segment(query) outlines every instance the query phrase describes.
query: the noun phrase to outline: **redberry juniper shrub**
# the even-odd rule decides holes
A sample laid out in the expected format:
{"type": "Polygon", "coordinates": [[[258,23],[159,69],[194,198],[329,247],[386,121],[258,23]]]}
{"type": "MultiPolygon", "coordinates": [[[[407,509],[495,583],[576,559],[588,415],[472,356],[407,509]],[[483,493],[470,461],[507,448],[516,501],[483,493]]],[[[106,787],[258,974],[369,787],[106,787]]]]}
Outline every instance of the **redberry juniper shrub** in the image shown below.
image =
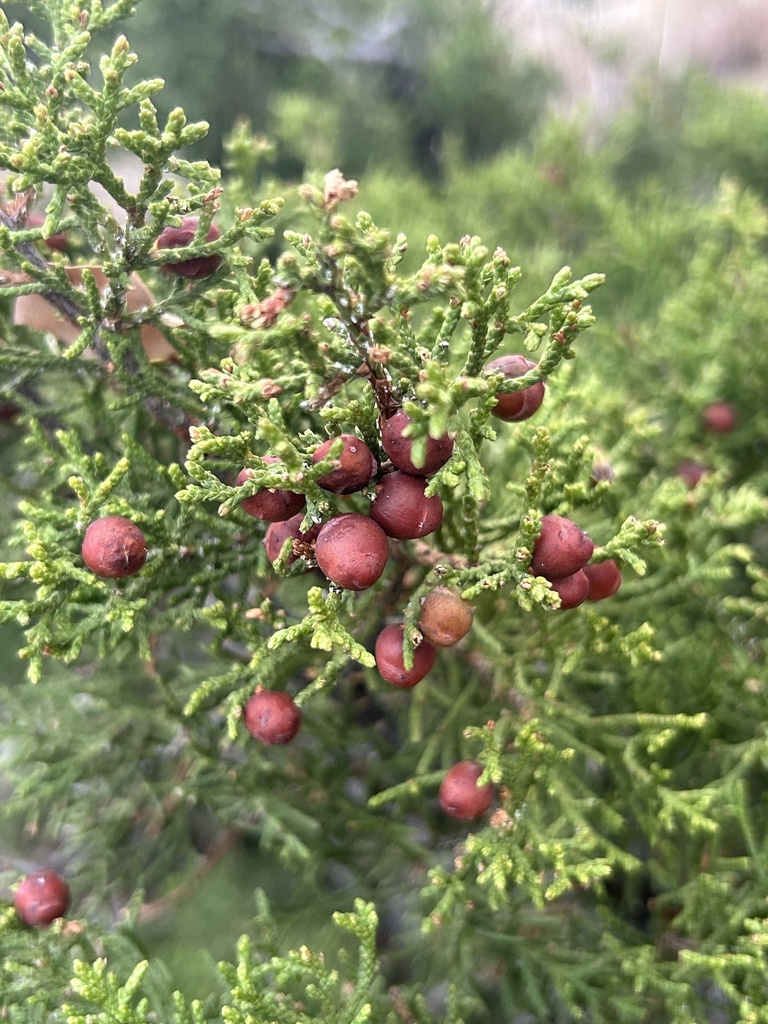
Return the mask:
{"type": "MultiPolygon", "coordinates": [[[[45,1019],[145,1021],[488,1021],[526,1013],[542,1020],[700,1019],[725,1004],[746,1023],[764,1000],[765,880],[765,567],[765,473],[759,474],[762,353],[746,346],[768,316],[765,209],[731,182],[696,220],[705,241],[681,266],[654,321],[601,326],[590,305],[602,275],[575,276],[551,261],[591,227],[633,267],[632,244],[653,234],[639,197],[623,201],[597,162],[550,126],[537,155],[509,157],[528,220],[532,271],[523,278],[506,224],[484,212],[495,169],[478,167],[464,192],[478,217],[446,243],[440,214],[405,237],[378,227],[357,184],[334,170],[280,199],[261,196],[254,171],[264,144],[237,129],[228,177],[179,153],[206,133],[176,109],[160,124],[153,100],[163,83],[138,79],[129,45],[120,35],[92,75],[90,40],[105,41],[132,4],[38,2],[51,34],[35,37],[0,16],[0,164],[7,173],[0,212],[0,399],[19,410],[0,425],[3,510],[11,527],[2,540],[0,627],[9,658],[0,720],[6,820],[36,842],[4,860],[0,1012],[10,1020],[45,1019]],[[236,921],[245,935],[216,969],[181,983],[145,945],[158,922],[176,922],[226,857],[245,857],[254,913],[236,921]],[[42,931],[25,927],[12,904],[31,855],[72,890],[71,908],[42,931]],[[140,565],[129,573],[94,571],[85,532],[104,518],[129,523],[142,539],[140,565]],[[370,509],[404,477],[435,514],[429,528],[381,530],[370,509]],[[613,564],[622,587],[560,613],[562,581],[613,564]],[[731,432],[702,430],[704,408],[730,402],[736,414],[731,432]],[[526,392],[537,400],[508,423],[497,415],[500,397],[526,392]],[[676,471],[685,458],[713,467],[690,489],[676,471]],[[116,174],[114,158],[129,153],[141,168],[135,186],[116,174]],[[447,798],[444,780],[469,763],[472,784],[447,798]],[[365,464],[348,487],[346,453],[359,442],[365,464]],[[357,959],[324,924],[332,921],[355,938],[357,959]],[[266,701],[286,718],[273,727],[258,707],[266,701]],[[44,245],[62,232],[73,242],[65,252],[44,245]]],[[[676,254],[691,217],[678,208],[659,231],[676,254]]],[[[410,506],[386,515],[387,524],[416,517],[410,506]]]]}

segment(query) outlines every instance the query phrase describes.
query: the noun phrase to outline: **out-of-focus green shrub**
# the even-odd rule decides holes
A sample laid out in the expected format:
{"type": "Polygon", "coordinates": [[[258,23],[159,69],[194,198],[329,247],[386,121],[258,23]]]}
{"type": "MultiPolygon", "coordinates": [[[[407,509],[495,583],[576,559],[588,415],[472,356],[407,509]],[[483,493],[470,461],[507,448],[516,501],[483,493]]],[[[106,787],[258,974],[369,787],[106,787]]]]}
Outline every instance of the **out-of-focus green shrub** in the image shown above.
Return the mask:
{"type": "Polygon", "coordinates": [[[159,0],[141,5],[131,29],[141,53],[143,74],[163,74],[170,86],[160,101],[161,112],[181,102],[194,118],[206,118],[213,126],[202,153],[220,161],[222,141],[236,118],[247,117],[257,132],[271,134],[278,143],[279,172],[299,177],[321,155],[351,175],[378,166],[419,168],[431,174],[441,172],[445,138],[457,138],[467,159],[480,159],[525,137],[543,106],[552,78],[495,29],[481,0],[401,0],[384,6],[360,0],[293,0],[279,4],[225,0],[215,5],[198,0],[159,0]]]}

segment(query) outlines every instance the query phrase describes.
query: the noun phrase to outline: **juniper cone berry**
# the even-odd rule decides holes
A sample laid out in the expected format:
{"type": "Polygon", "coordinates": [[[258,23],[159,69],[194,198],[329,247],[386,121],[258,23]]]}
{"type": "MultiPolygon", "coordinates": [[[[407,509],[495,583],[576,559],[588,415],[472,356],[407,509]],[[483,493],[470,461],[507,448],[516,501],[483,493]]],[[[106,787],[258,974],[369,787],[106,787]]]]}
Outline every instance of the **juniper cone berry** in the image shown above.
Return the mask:
{"type": "Polygon", "coordinates": [[[432,669],[436,656],[435,648],[427,641],[423,641],[414,648],[412,669],[405,669],[403,653],[404,629],[403,623],[389,624],[381,631],[376,640],[374,652],[377,668],[380,674],[388,683],[401,688],[411,688],[421,681],[432,669]]]}
{"type": "Polygon", "coordinates": [[[289,555],[287,564],[292,565],[299,557],[303,557],[305,552],[308,556],[312,551],[312,543],[316,538],[320,529],[319,525],[314,525],[306,532],[301,532],[300,527],[304,517],[304,513],[300,512],[291,518],[284,521],[271,523],[267,530],[263,543],[268,558],[273,564],[278,557],[285,543],[289,538],[296,542],[293,552],[289,555]],[[303,545],[304,552],[300,551],[303,545]]]}
{"type": "Polygon", "coordinates": [[[542,517],[540,534],[534,544],[530,570],[533,575],[541,575],[551,581],[572,575],[587,564],[594,550],[594,544],[587,534],[569,519],[556,515],[546,515],[542,517]]]}
{"type": "Polygon", "coordinates": [[[318,485],[323,489],[339,494],[349,494],[360,490],[366,486],[376,472],[378,467],[372,452],[362,440],[354,435],[345,434],[338,437],[330,438],[321,444],[311,456],[314,465],[326,458],[332,445],[341,438],[343,445],[341,453],[338,457],[338,467],[317,480],[318,485]]]}
{"type": "Polygon", "coordinates": [[[321,527],[316,543],[315,556],[319,567],[329,580],[346,589],[357,591],[366,589],[373,585],[383,573],[388,557],[388,543],[386,535],[379,525],[368,517],[357,513],[346,513],[332,518],[321,527]]]}
{"type": "Polygon", "coordinates": [[[685,460],[677,466],[676,474],[684,483],[689,490],[694,489],[705,474],[709,471],[709,467],[693,460],[685,460]]]}
{"type": "Polygon", "coordinates": [[[473,608],[455,591],[445,586],[437,586],[424,598],[419,625],[420,632],[434,645],[440,647],[449,647],[457,643],[468,633],[473,621],[473,608]]]}
{"type": "Polygon", "coordinates": [[[385,476],[378,485],[376,495],[370,509],[370,515],[390,537],[401,540],[421,538],[435,531],[442,522],[443,506],[439,495],[425,496],[427,479],[396,471],[385,476]]]}
{"type": "MultiPolygon", "coordinates": [[[[277,488],[264,488],[252,496],[245,499],[240,503],[240,507],[247,513],[255,518],[270,522],[281,522],[291,518],[305,507],[306,501],[305,495],[277,488]]],[[[255,474],[250,468],[243,468],[239,473],[235,482],[239,487],[255,474]]],[[[264,463],[271,464],[282,463],[281,459],[276,456],[267,455],[263,459],[264,463]]]]}
{"type": "Polygon", "coordinates": [[[584,569],[573,574],[550,582],[551,587],[560,597],[560,610],[572,609],[583,603],[587,597],[589,586],[589,582],[584,569]]]}
{"type": "MultiPolygon", "coordinates": [[[[540,407],[545,397],[545,387],[542,381],[514,393],[500,393],[496,395],[497,402],[492,411],[492,415],[507,422],[521,421],[531,417],[540,407]]],[[[485,372],[503,372],[506,378],[513,378],[522,376],[539,364],[523,356],[515,354],[500,357],[485,366],[485,372]]]]}
{"type": "Polygon", "coordinates": [[[702,417],[705,428],[712,433],[723,434],[731,432],[736,425],[737,419],[736,411],[730,403],[721,401],[711,403],[703,410],[702,417]]]}
{"type": "MultiPolygon", "coordinates": [[[[57,232],[50,236],[43,239],[43,243],[49,248],[60,252],[67,253],[71,247],[70,239],[66,232],[57,232]]],[[[28,219],[28,227],[42,227],[45,221],[45,216],[40,213],[31,213],[28,219]]]]}
{"type": "Polygon", "coordinates": [[[615,479],[616,474],[613,466],[606,459],[594,462],[590,476],[591,480],[594,484],[605,482],[609,483],[615,479]]]}
{"type": "Polygon", "coordinates": [[[26,876],[19,885],[14,897],[14,905],[23,922],[30,926],[47,926],[54,920],[64,916],[69,908],[71,899],[70,890],[66,881],[56,872],[50,869],[41,869],[26,876]]]}
{"type": "Polygon", "coordinates": [[[602,562],[585,566],[583,571],[588,581],[588,591],[586,597],[587,601],[599,601],[614,595],[618,590],[622,581],[621,572],[616,562],[611,558],[602,562]]]}
{"type": "MultiPolygon", "coordinates": [[[[183,277],[198,278],[211,276],[217,269],[222,261],[221,255],[216,253],[173,263],[162,264],[161,268],[164,272],[183,277]]],[[[196,216],[183,217],[180,227],[166,226],[157,238],[156,249],[165,249],[189,246],[194,240],[200,219],[196,216]]],[[[221,233],[217,226],[211,223],[205,241],[214,241],[219,238],[221,233]]]]}
{"type": "Polygon", "coordinates": [[[275,745],[283,745],[291,741],[299,731],[302,719],[301,710],[290,695],[282,691],[257,690],[246,703],[244,710],[244,720],[247,729],[255,738],[266,744],[275,745]]]}
{"type": "Polygon", "coordinates": [[[447,433],[436,439],[429,437],[426,444],[426,456],[422,466],[417,467],[411,459],[413,439],[404,436],[404,431],[412,421],[404,411],[400,410],[393,416],[382,423],[382,447],[396,468],[408,474],[425,477],[432,475],[447,462],[453,451],[454,441],[447,433]]]}
{"type": "Polygon", "coordinates": [[[144,535],[140,528],[127,518],[120,516],[106,516],[93,521],[86,530],[81,551],[82,557],[88,568],[98,576],[115,579],[127,577],[135,574],[143,567],[147,554],[147,547],[144,535]]]}
{"type": "Polygon", "coordinates": [[[472,820],[484,814],[490,806],[494,797],[493,785],[487,784],[478,787],[477,782],[483,770],[479,762],[472,760],[464,760],[456,764],[448,770],[440,786],[439,793],[439,801],[442,808],[446,813],[460,820],[472,820]]]}
{"type": "Polygon", "coordinates": [[[8,401],[9,402],[0,402],[0,421],[10,422],[16,418],[21,411],[19,406],[12,402],[8,401]]]}

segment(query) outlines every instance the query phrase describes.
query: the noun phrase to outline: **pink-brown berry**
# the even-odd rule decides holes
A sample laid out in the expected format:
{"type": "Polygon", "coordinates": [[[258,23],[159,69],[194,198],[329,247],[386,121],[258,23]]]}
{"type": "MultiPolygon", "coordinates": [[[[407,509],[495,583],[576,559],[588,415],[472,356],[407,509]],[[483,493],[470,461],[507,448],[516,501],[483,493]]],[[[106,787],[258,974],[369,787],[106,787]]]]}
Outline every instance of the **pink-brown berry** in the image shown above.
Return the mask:
{"type": "Polygon", "coordinates": [[[383,573],[389,553],[387,537],[379,525],[368,517],[357,513],[347,513],[330,518],[321,528],[316,542],[315,555],[319,567],[329,580],[346,589],[357,591],[366,589],[373,585],[383,573]]]}
{"type": "Polygon", "coordinates": [[[737,424],[737,414],[735,409],[730,403],[723,401],[716,401],[706,406],[702,414],[703,424],[709,432],[717,434],[725,434],[731,432],[737,424]]]}
{"type": "MultiPolygon", "coordinates": [[[[240,507],[248,514],[260,520],[271,522],[280,522],[290,519],[305,507],[306,497],[302,494],[278,488],[264,488],[252,496],[245,499],[240,503],[240,507]]],[[[244,468],[239,472],[235,485],[240,486],[255,475],[252,469],[244,468]]],[[[262,459],[266,464],[276,464],[282,461],[279,457],[268,455],[262,459]]]]}
{"type": "MultiPolygon", "coordinates": [[[[497,402],[492,411],[492,415],[507,422],[522,421],[532,416],[540,407],[545,397],[545,387],[543,382],[538,382],[525,389],[511,393],[500,393],[496,395],[497,402]]],[[[485,372],[501,372],[509,379],[519,377],[536,367],[537,363],[521,355],[516,354],[501,356],[485,366],[485,372]]]]}
{"type": "Polygon", "coordinates": [[[396,468],[408,474],[425,477],[432,475],[446,463],[452,454],[454,442],[447,433],[436,439],[429,436],[426,443],[426,454],[422,465],[417,467],[412,460],[413,439],[403,434],[412,421],[404,411],[400,410],[393,416],[382,423],[382,447],[396,468]]]}
{"type": "Polygon", "coordinates": [[[677,467],[676,474],[683,482],[689,490],[694,489],[704,475],[710,471],[709,467],[699,462],[692,460],[683,460],[677,467]]]}
{"type": "Polygon", "coordinates": [[[396,471],[385,476],[377,487],[376,495],[370,509],[370,515],[390,537],[403,540],[424,537],[438,528],[442,522],[443,506],[439,495],[425,496],[427,482],[425,478],[396,471]]]}
{"type": "Polygon", "coordinates": [[[377,668],[381,676],[392,685],[402,688],[411,688],[421,681],[433,667],[436,656],[435,648],[428,641],[423,641],[413,650],[413,665],[411,669],[405,669],[403,653],[404,629],[403,623],[389,624],[381,631],[376,640],[374,652],[377,668]]]}
{"type": "Polygon", "coordinates": [[[560,610],[572,609],[582,604],[587,597],[589,584],[585,571],[580,569],[576,573],[550,582],[551,589],[560,596],[560,610]]]}
{"type": "Polygon", "coordinates": [[[299,731],[302,719],[301,710],[290,695],[282,691],[261,690],[255,691],[244,707],[244,720],[247,729],[255,738],[266,744],[275,745],[282,745],[291,741],[299,731]]]}
{"type": "Polygon", "coordinates": [[[473,621],[474,613],[471,605],[461,598],[460,594],[448,587],[438,585],[423,600],[419,628],[425,638],[438,647],[449,647],[457,643],[468,633],[473,621]]]}
{"type": "MultiPolygon", "coordinates": [[[[218,268],[222,261],[221,255],[214,253],[207,256],[196,257],[183,261],[161,264],[163,272],[183,277],[198,278],[211,276],[218,268]]],[[[156,241],[156,250],[185,247],[193,243],[199,224],[199,218],[195,216],[183,217],[180,227],[167,226],[162,230],[156,241]]],[[[221,233],[216,225],[211,224],[206,237],[206,242],[214,241],[219,238],[221,233]]]]}
{"type": "Polygon", "coordinates": [[[345,434],[338,437],[330,438],[321,444],[312,455],[313,464],[317,464],[327,457],[332,445],[340,440],[342,441],[342,449],[338,459],[339,466],[318,479],[317,483],[323,489],[339,494],[349,494],[360,490],[366,486],[377,470],[377,463],[370,449],[361,439],[354,435],[345,434]]]}
{"type": "Polygon", "coordinates": [[[472,820],[481,816],[489,809],[494,797],[494,787],[490,784],[478,785],[478,780],[482,773],[483,769],[479,762],[472,760],[464,760],[456,764],[448,770],[442,781],[439,792],[439,801],[442,808],[447,814],[460,820],[472,820]]]}
{"type": "Polygon", "coordinates": [[[587,534],[569,519],[556,515],[546,515],[542,518],[540,534],[534,544],[530,570],[533,575],[543,576],[551,581],[572,575],[587,564],[594,549],[594,544],[587,534]]]}
{"type": "Polygon", "coordinates": [[[58,873],[50,869],[41,869],[26,876],[17,888],[14,898],[14,905],[22,921],[29,926],[48,926],[52,921],[65,915],[70,906],[71,896],[68,884],[58,873]]]}
{"type": "Polygon", "coordinates": [[[612,559],[608,559],[602,562],[585,566],[584,571],[588,581],[588,591],[586,597],[587,601],[599,601],[614,595],[618,590],[622,581],[621,572],[616,562],[612,559]]]}
{"type": "Polygon", "coordinates": [[[304,515],[302,511],[287,520],[271,523],[267,530],[263,543],[268,558],[273,564],[278,557],[285,543],[289,538],[294,542],[293,549],[286,564],[291,565],[300,557],[310,556],[313,552],[313,543],[319,533],[320,525],[313,525],[307,532],[302,532],[300,528],[304,515]]]}
{"type": "Polygon", "coordinates": [[[140,528],[127,518],[120,516],[106,516],[93,521],[86,530],[81,550],[83,560],[90,570],[100,577],[115,579],[127,577],[136,574],[144,565],[147,555],[147,544],[143,533],[140,528]]]}
{"type": "Polygon", "coordinates": [[[20,407],[16,403],[9,401],[0,401],[0,422],[10,422],[17,418],[21,411],[20,407]]]}
{"type": "MultiPolygon", "coordinates": [[[[60,252],[67,253],[71,247],[71,242],[67,232],[57,232],[43,239],[43,243],[49,248],[60,252]]],[[[45,216],[40,213],[31,213],[28,219],[28,227],[42,227],[45,221],[45,216]]]]}

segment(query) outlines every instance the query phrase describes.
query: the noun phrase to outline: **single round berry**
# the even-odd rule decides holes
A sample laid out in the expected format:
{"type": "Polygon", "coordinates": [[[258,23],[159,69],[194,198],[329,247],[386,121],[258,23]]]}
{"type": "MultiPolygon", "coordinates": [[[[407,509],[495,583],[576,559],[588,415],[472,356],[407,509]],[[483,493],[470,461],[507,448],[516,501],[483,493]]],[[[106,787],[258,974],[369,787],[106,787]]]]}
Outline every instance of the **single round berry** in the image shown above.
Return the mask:
{"type": "Polygon", "coordinates": [[[438,647],[450,647],[457,643],[468,633],[473,621],[473,608],[455,591],[445,586],[437,586],[424,598],[419,624],[419,628],[425,638],[438,647]]]}
{"type": "Polygon", "coordinates": [[[587,597],[589,586],[589,582],[585,570],[579,570],[573,574],[550,582],[550,586],[560,597],[560,610],[572,609],[583,603],[587,597]]]}
{"type": "MultiPolygon", "coordinates": [[[[305,495],[277,488],[264,488],[241,502],[240,507],[248,514],[260,520],[271,522],[280,522],[290,519],[305,507],[306,501],[305,495]]],[[[243,468],[237,476],[236,485],[240,486],[255,475],[252,469],[243,468]]],[[[263,458],[263,462],[269,464],[281,463],[281,458],[268,455],[263,458]]]]}
{"type": "Polygon", "coordinates": [[[382,423],[382,447],[396,468],[408,474],[425,477],[432,475],[447,462],[453,451],[454,441],[447,433],[436,439],[429,436],[426,443],[426,454],[422,465],[417,467],[412,460],[413,439],[404,436],[404,432],[411,422],[411,418],[402,409],[393,416],[382,423]]]}
{"type": "Polygon", "coordinates": [[[320,525],[313,525],[307,532],[302,532],[300,528],[304,515],[302,511],[287,520],[271,523],[267,530],[263,543],[268,558],[273,564],[278,557],[286,541],[290,538],[293,542],[293,549],[286,564],[291,565],[300,557],[313,557],[313,543],[319,533],[320,525]]]}
{"type": "Polygon", "coordinates": [[[616,474],[614,467],[606,460],[599,460],[593,464],[590,476],[592,482],[595,484],[603,482],[608,483],[612,482],[615,478],[616,474]]]}
{"type": "MultiPolygon", "coordinates": [[[[538,382],[524,389],[513,393],[501,393],[496,395],[497,402],[492,411],[492,415],[507,422],[521,421],[531,417],[540,407],[545,397],[545,387],[543,382],[538,382]]],[[[485,372],[501,372],[509,379],[519,377],[536,367],[537,363],[521,355],[504,355],[486,365],[485,372]]]]}
{"type": "Polygon", "coordinates": [[[143,567],[147,554],[146,538],[140,528],[127,518],[120,516],[106,516],[92,522],[86,530],[81,551],[83,560],[90,570],[99,576],[114,579],[127,577],[135,574],[143,567]]]}
{"type": "Polygon", "coordinates": [[[411,669],[405,669],[403,653],[404,631],[403,623],[387,625],[377,637],[374,652],[377,668],[381,676],[392,685],[402,688],[411,688],[421,681],[432,669],[436,656],[435,648],[428,641],[423,641],[413,650],[413,665],[411,669]]]}
{"type": "Polygon", "coordinates": [[[471,820],[479,817],[487,811],[494,799],[494,790],[491,784],[480,785],[476,784],[484,768],[476,761],[470,759],[459,762],[449,769],[444,777],[439,790],[439,801],[442,808],[446,813],[460,820],[471,820]]]}
{"type": "Polygon", "coordinates": [[[540,534],[534,544],[530,570],[533,575],[543,576],[551,581],[572,575],[587,564],[594,549],[594,544],[587,534],[569,519],[556,515],[546,515],[542,518],[540,534]]]}
{"type": "Polygon", "coordinates": [[[621,572],[616,562],[612,559],[608,559],[602,562],[586,566],[583,571],[588,581],[588,591],[586,597],[587,601],[599,601],[614,595],[618,590],[622,581],[621,572]]]}
{"type": "Polygon", "coordinates": [[[290,695],[282,691],[257,690],[246,703],[244,710],[244,720],[247,729],[255,738],[266,744],[275,745],[287,744],[294,738],[300,729],[302,718],[301,710],[290,695]]]}
{"type": "Polygon", "coordinates": [[[735,428],[737,421],[736,411],[730,403],[722,401],[717,401],[707,405],[702,414],[703,423],[706,429],[712,433],[721,434],[729,433],[735,428]]]}
{"type": "Polygon", "coordinates": [[[689,490],[694,489],[705,474],[711,470],[705,465],[693,460],[685,460],[677,466],[676,474],[684,483],[689,490]]]}
{"type": "Polygon", "coordinates": [[[442,522],[443,506],[439,495],[425,496],[427,482],[425,478],[396,471],[385,476],[378,486],[375,498],[370,509],[370,515],[390,537],[403,540],[424,537],[438,528],[442,522]]]}
{"type": "MultiPolygon", "coordinates": [[[[214,253],[207,256],[196,257],[184,261],[162,264],[161,268],[164,272],[182,277],[199,278],[211,276],[223,261],[221,255],[214,253]]],[[[199,218],[195,216],[183,217],[180,227],[166,226],[157,238],[156,249],[165,249],[185,247],[193,243],[199,224],[199,218]]],[[[205,238],[207,242],[214,241],[220,237],[221,231],[212,223],[205,238]]]]}
{"type": "MultiPolygon", "coordinates": [[[[67,232],[57,232],[43,239],[43,243],[49,248],[60,252],[67,253],[71,247],[71,243],[67,232]]],[[[28,219],[28,227],[32,228],[37,227],[42,227],[45,221],[45,216],[40,213],[31,213],[28,219]]]]}
{"type": "Polygon", "coordinates": [[[47,926],[55,919],[63,917],[69,908],[71,900],[70,890],[66,881],[56,872],[50,869],[41,869],[26,876],[17,888],[14,898],[14,905],[23,922],[30,926],[47,926]]]}
{"type": "Polygon", "coordinates": [[[316,543],[315,556],[319,567],[329,580],[346,589],[357,591],[366,589],[373,585],[383,573],[388,557],[388,543],[386,535],[379,525],[368,517],[357,513],[346,513],[329,519],[321,528],[316,543]]]}
{"type": "Polygon", "coordinates": [[[0,421],[5,422],[10,422],[17,418],[21,411],[20,407],[16,403],[9,401],[0,401],[0,421]]]}
{"type": "Polygon", "coordinates": [[[342,449],[338,458],[339,466],[317,480],[318,485],[323,489],[339,494],[347,494],[362,490],[377,471],[377,463],[370,449],[361,439],[354,435],[345,434],[326,440],[317,448],[312,457],[313,464],[317,464],[327,457],[332,445],[340,440],[342,441],[342,449]]]}

